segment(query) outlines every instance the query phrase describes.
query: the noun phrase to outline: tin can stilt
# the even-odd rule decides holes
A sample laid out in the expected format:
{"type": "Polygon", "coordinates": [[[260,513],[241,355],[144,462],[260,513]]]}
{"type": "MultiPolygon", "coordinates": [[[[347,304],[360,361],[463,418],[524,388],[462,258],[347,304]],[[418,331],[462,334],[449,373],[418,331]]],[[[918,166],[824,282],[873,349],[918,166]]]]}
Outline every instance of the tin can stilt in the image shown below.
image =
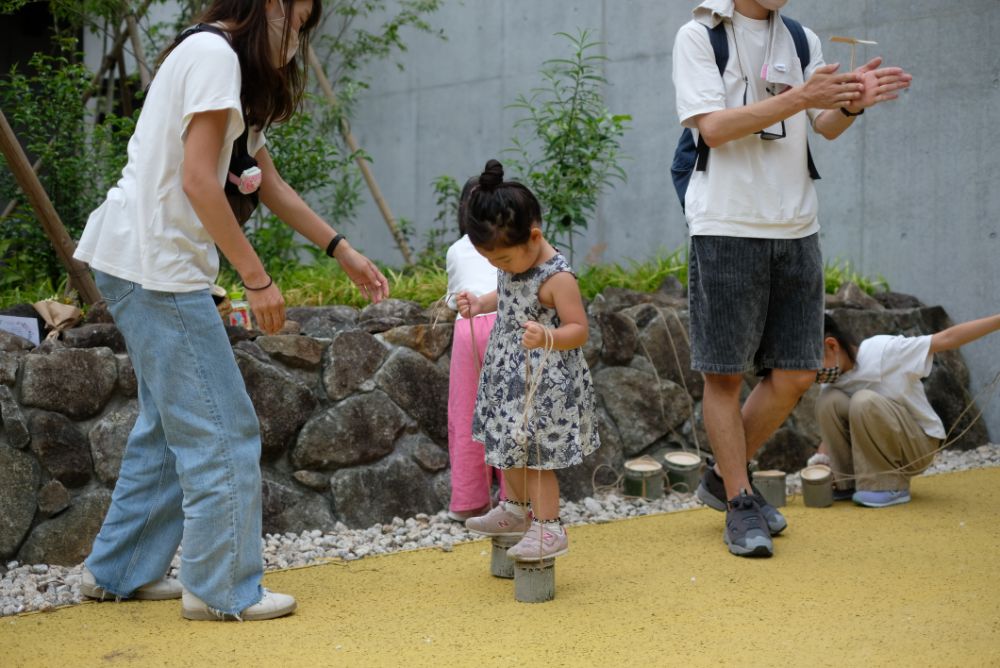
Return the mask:
{"type": "Polygon", "coordinates": [[[519,537],[511,536],[497,536],[492,538],[492,550],[490,570],[492,575],[499,578],[510,579],[515,578],[514,565],[514,560],[506,554],[508,549],[514,546],[519,541],[519,537]]]}
{"type": "Polygon", "coordinates": [[[555,598],[555,557],[539,561],[528,562],[520,561],[514,561],[514,580],[515,598],[518,602],[533,603],[545,602],[555,598]]]}

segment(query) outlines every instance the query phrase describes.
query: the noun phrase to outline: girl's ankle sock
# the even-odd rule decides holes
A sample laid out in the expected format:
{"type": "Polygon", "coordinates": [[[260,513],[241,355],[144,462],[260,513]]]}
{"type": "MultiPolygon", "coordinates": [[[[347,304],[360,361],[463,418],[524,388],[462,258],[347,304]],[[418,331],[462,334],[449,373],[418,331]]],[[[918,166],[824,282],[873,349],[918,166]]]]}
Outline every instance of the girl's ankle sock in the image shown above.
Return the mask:
{"type": "Polygon", "coordinates": [[[528,503],[515,501],[508,498],[504,502],[504,506],[505,510],[518,517],[525,517],[528,511],[529,505],[528,503]]]}
{"type": "Polygon", "coordinates": [[[544,529],[556,534],[561,535],[565,532],[560,517],[553,520],[536,520],[537,523],[541,525],[544,529]]]}

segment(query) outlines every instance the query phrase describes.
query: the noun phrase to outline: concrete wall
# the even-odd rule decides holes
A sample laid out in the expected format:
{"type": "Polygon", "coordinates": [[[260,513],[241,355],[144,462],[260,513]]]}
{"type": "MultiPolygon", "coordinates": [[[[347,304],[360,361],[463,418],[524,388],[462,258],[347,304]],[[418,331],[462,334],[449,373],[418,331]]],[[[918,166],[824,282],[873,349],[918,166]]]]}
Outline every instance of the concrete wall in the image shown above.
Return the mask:
{"type": "MultiPolygon", "coordinates": [[[[825,256],[850,261],[862,274],[885,277],[894,290],[913,294],[929,304],[943,304],[956,322],[999,311],[996,287],[1000,278],[1000,189],[990,186],[1000,171],[1000,146],[994,133],[1000,100],[1000,3],[995,0],[792,0],[786,12],[814,29],[823,41],[826,60],[848,63],[848,47],[827,41],[831,35],[850,35],[879,41],[864,56],[884,55],[889,64],[901,64],[914,75],[914,87],[897,101],[871,110],[835,143],[816,136],[811,142],[823,178],[818,184],[825,256]]],[[[566,44],[552,34],[590,27],[605,42],[608,107],[614,112],[631,114],[634,120],[624,142],[629,180],[602,198],[598,218],[576,249],[578,259],[599,244],[606,244],[601,261],[643,260],[660,250],[673,251],[686,243],[685,226],[670,183],[669,164],[679,131],[670,72],[673,35],[689,17],[694,2],[637,0],[450,0],[432,22],[446,31],[447,41],[410,33],[404,71],[387,62],[371,69],[373,86],[363,98],[353,127],[364,148],[374,157],[374,172],[395,214],[413,220],[419,230],[428,230],[436,213],[430,180],[444,173],[461,179],[479,172],[486,160],[509,146],[517,113],[504,107],[539,82],[537,70],[544,59],[567,54],[566,44]]],[[[354,243],[381,260],[401,261],[374,205],[368,197],[355,224],[347,229],[354,243]]],[[[972,371],[974,393],[1000,372],[1000,333],[963,349],[972,371]]],[[[987,422],[994,440],[1000,436],[1000,401],[986,406],[987,422]]]]}

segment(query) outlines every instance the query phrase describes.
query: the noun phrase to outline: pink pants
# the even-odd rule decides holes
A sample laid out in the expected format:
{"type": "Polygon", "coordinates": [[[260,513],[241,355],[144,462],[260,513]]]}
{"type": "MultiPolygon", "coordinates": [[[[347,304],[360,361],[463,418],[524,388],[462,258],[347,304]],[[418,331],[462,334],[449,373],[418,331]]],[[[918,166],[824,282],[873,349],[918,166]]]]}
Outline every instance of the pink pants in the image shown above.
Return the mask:
{"type": "MultiPolygon", "coordinates": [[[[482,363],[490,333],[496,318],[496,314],[488,314],[473,319],[479,365],[475,363],[469,321],[465,319],[456,320],[451,351],[448,414],[448,437],[451,473],[451,492],[450,510],[460,512],[482,508],[490,504],[490,489],[494,472],[499,478],[501,472],[485,465],[484,445],[472,439],[472,422],[479,379],[478,367],[482,363]]],[[[500,478],[502,495],[502,478],[500,478]]]]}

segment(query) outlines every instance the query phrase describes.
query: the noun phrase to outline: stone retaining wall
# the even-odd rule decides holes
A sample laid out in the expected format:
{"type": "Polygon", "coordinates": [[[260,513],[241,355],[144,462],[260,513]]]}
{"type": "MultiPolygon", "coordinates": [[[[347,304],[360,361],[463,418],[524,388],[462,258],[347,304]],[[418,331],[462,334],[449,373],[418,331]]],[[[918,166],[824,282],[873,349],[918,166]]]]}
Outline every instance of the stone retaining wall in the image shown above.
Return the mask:
{"type": "MultiPolygon", "coordinates": [[[[262,426],[264,533],[298,532],[308,529],[332,530],[337,520],[355,528],[446,508],[450,492],[447,447],[447,400],[449,353],[453,326],[448,310],[424,309],[410,302],[392,300],[360,310],[342,306],[288,309],[299,333],[271,336],[230,328],[234,352],[262,426]]],[[[32,563],[76,564],[86,556],[108,506],[128,434],[137,417],[136,380],[120,334],[102,309],[94,308],[85,324],[64,333],[63,339],[36,346],[0,331],[0,559],[32,563]]],[[[685,295],[679,283],[669,282],[652,295],[610,288],[588,305],[592,335],[585,349],[599,397],[601,448],[582,466],[559,472],[563,498],[576,499],[593,494],[594,485],[614,484],[626,459],[671,448],[708,447],[700,419],[702,379],[690,369],[685,295]]],[[[937,331],[949,325],[945,311],[899,295],[881,296],[881,303],[849,290],[829,302],[837,317],[860,337],[883,331],[916,334],[937,331]]],[[[760,466],[793,471],[801,467],[820,441],[813,414],[814,388],[759,455],[760,466]]],[[[927,383],[930,400],[949,428],[968,401],[968,372],[958,353],[939,354],[927,383]]],[[[957,445],[978,446],[989,439],[979,423],[957,445]]],[[[757,379],[746,377],[747,393],[757,379]]]]}

